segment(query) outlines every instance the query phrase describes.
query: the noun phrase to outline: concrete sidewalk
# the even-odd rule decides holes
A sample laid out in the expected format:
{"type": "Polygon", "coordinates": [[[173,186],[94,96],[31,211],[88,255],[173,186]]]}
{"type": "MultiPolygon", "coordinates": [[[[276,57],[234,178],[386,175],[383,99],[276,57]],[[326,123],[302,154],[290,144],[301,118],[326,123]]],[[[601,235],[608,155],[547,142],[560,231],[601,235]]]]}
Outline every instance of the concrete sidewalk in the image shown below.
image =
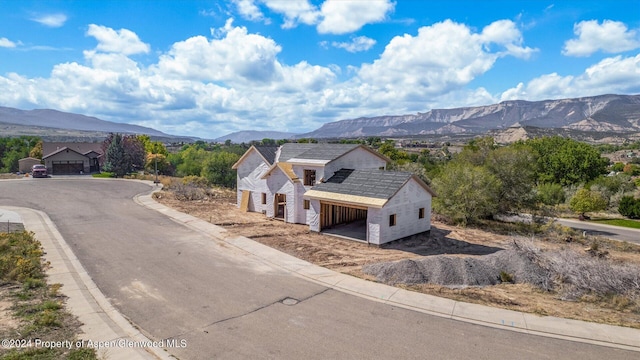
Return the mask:
{"type": "Polygon", "coordinates": [[[152,342],[132,325],[112,306],[93,281],[60,234],[55,225],[45,213],[33,209],[3,206],[0,210],[0,218],[9,219],[13,222],[24,224],[26,230],[34,232],[36,239],[41,242],[45,254],[44,259],[50,262],[50,266],[47,270],[47,283],[52,284],[58,283],[62,285],[61,292],[68,297],[65,308],[76,317],[83,324],[80,329],[82,333],[78,335],[79,339],[91,342],[99,357],[111,360],[146,359],[173,359],[162,349],[157,347],[143,346],[152,342]],[[121,343],[124,341],[136,343],[136,347],[121,343]],[[98,349],[98,344],[106,346],[98,349]]]}
{"type": "Polygon", "coordinates": [[[151,194],[137,196],[134,200],[141,205],[160,212],[173,219],[209,236],[232,245],[246,252],[248,256],[258,258],[274,267],[283,269],[308,280],[340,291],[387,304],[433,315],[507,330],[616,348],[640,352],[640,330],[629,328],[526,313],[461,302],[419,293],[365,280],[333,271],[294,257],[244,237],[230,236],[225,229],[190,215],[182,213],[167,207],[154,201],[151,194]]]}

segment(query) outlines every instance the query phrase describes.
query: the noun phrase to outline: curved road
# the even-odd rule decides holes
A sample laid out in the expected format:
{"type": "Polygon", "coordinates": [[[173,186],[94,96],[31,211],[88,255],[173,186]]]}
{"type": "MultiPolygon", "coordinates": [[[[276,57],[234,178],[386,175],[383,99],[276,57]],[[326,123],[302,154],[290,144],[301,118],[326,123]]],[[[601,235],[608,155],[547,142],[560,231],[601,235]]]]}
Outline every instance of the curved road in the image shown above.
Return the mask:
{"type": "Polygon", "coordinates": [[[640,229],[634,229],[595,223],[585,221],[581,221],[569,219],[563,219],[557,218],[556,221],[563,225],[580,231],[584,231],[587,235],[599,236],[615,240],[632,242],[640,245],[640,229]]]}
{"type": "Polygon", "coordinates": [[[48,214],[100,289],[118,310],[152,339],[186,339],[187,348],[169,350],[179,359],[244,358],[302,359],[375,359],[384,358],[407,359],[443,358],[452,359],[636,359],[638,353],[592,345],[530,335],[445,319],[359,298],[311,283],[278,269],[253,261],[207,236],[175,222],[159,213],[136,204],[132,199],[136,194],[150,192],[150,186],[136,182],[90,179],[26,179],[0,182],[0,205],[27,207],[42,210],[48,214]],[[300,300],[299,304],[288,306],[281,302],[288,297],[300,300]]]}

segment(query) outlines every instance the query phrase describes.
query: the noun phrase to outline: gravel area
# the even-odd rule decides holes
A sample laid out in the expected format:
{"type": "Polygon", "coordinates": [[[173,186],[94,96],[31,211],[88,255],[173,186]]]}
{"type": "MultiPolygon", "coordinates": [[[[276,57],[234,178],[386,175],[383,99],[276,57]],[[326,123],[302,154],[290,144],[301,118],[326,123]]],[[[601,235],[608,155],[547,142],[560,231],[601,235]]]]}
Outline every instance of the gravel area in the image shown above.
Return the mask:
{"type": "Polygon", "coordinates": [[[516,249],[508,249],[485,255],[470,257],[463,257],[456,255],[441,255],[431,256],[415,259],[406,259],[401,261],[370,264],[363,267],[363,273],[375,276],[377,281],[393,285],[398,284],[422,284],[427,283],[448,286],[481,286],[494,285],[502,282],[500,276],[502,272],[511,275],[514,283],[526,283],[541,287],[547,287],[549,272],[527,256],[527,252],[516,249]]]}

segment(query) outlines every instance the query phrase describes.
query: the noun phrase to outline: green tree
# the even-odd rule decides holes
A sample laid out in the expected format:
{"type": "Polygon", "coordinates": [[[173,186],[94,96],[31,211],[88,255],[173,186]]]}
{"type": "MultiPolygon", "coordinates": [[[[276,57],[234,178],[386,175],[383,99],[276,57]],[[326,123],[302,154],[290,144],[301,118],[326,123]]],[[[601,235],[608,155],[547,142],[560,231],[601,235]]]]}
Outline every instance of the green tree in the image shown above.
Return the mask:
{"type": "Polygon", "coordinates": [[[189,175],[200,176],[202,172],[203,163],[208,155],[207,151],[197,145],[192,145],[187,147],[179,153],[179,161],[172,164],[175,166],[178,176],[187,176],[189,175]]]}
{"type": "Polygon", "coordinates": [[[622,172],[624,169],[625,164],[621,162],[616,162],[613,166],[612,164],[611,170],[617,172],[622,172]]]}
{"type": "Polygon", "coordinates": [[[38,141],[34,147],[30,150],[29,155],[31,157],[39,159],[42,159],[43,155],[43,143],[42,141],[38,141]]]}
{"type": "MultiPolygon", "coordinates": [[[[390,140],[386,140],[378,149],[378,152],[385,156],[394,162],[391,167],[394,167],[394,165],[402,165],[408,162],[410,162],[411,158],[408,153],[399,149],[395,148],[394,142],[390,140]]],[[[418,156],[416,156],[417,161],[418,156]]]]}
{"type": "Polygon", "coordinates": [[[477,138],[470,141],[464,146],[462,151],[456,156],[456,159],[470,163],[476,166],[484,165],[487,158],[491,152],[497,148],[493,137],[488,136],[480,138],[477,138]]]}
{"type": "Polygon", "coordinates": [[[438,196],[434,198],[434,209],[437,213],[447,216],[457,223],[464,225],[474,222],[482,218],[486,218],[494,214],[498,208],[498,199],[502,182],[485,168],[454,161],[445,165],[438,177],[433,180],[432,184],[438,196]]]}
{"type": "Polygon", "coordinates": [[[240,156],[239,155],[223,151],[210,153],[205,160],[201,171],[201,176],[205,177],[210,184],[233,188],[236,186],[236,171],[232,169],[232,165],[239,160],[240,156]]]}
{"type": "Polygon", "coordinates": [[[538,185],[536,189],[537,193],[537,200],[543,204],[551,206],[563,203],[565,202],[565,193],[563,187],[559,184],[547,183],[543,183],[538,185]]]}
{"type": "Polygon", "coordinates": [[[136,136],[131,135],[122,137],[122,144],[125,154],[125,167],[127,172],[135,171],[139,171],[144,169],[146,160],[146,152],[142,143],[136,136]]]}
{"type": "Polygon", "coordinates": [[[537,158],[536,166],[537,164],[538,182],[543,183],[557,183],[563,186],[587,182],[606,172],[609,160],[600,156],[599,152],[593,147],[585,143],[579,142],[571,139],[556,136],[527,140],[525,143],[533,149],[537,158]]]}
{"type": "Polygon", "coordinates": [[[29,156],[30,150],[34,148],[40,140],[40,138],[31,136],[19,136],[21,137],[5,138],[0,138],[0,172],[17,172],[19,169],[19,164],[18,160],[29,156]]]}
{"type": "MultiPolygon", "coordinates": [[[[525,209],[532,209],[536,203],[536,198],[534,190],[536,175],[535,168],[530,165],[536,160],[533,152],[527,147],[518,147],[512,146],[500,148],[493,150],[488,150],[486,154],[481,154],[485,159],[485,166],[500,180],[501,184],[498,199],[498,211],[503,212],[516,212],[525,209]]],[[[490,143],[487,143],[486,147],[490,147],[490,143]]]]}
{"type": "Polygon", "coordinates": [[[110,134],[110,137],[104,142],[108,141],[108,145],[106,149],[104,162],[103,169],[108,172],[112,172],[117,177],[121,177],[128,172],[125,156],[124,148],[122,142],[122,136],[119,134],[110,134]]]}
{"type": "Polygon", "coordinates": [[[640,218],[640,199],[635,199],[631,196],[624,196],[620,201],[618,209],[619,213],[624,216],[629,218],[636,219],[640,218]]]}
{"type": "Polygon", "coordinates": [[[602,210],[606,209],[607,205],[607,200],[598,192],[589,190],[584,187],[576,192],[574,196],[570,199],[570,209],[584,217],[586,212],[590,212],[602,210]]]}

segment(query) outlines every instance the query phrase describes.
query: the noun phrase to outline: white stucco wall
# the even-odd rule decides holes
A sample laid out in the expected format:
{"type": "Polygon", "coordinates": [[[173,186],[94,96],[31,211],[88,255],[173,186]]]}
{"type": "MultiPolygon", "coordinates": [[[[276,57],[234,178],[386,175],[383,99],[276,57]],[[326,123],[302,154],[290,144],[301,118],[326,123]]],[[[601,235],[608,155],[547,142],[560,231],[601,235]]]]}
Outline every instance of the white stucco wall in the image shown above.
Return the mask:
{"type": "Polygon", "coordinates": [[[310,227],[310,231],[320,232],[320,219],[319,215],[321,206],[319,200],[310,200],[310,209],[306,211],[306,222],[310,227]]]}
{"type": "MultiPolygon", "coordinates": [[[[261,204],[261,194],[269,191],[265,180],[260,178],[268,171],[269,166],[254,149],[239,165],[237,169],[237,206],[239,207],[241,203],[242,190],[249,190],[251,194],[248,211],[261,212],[267,209],[267,204],[261,204]]],[[[267,193],[267,198],[270,196],[267,193]]]]}
{"type": "Polygon", "coordinates": [[[266,213],[268,217],[275,217],[275,195],[278,193],[286,195],[286,200],[287,204],[286,211],[286,218],[287,222],[296,222],[296,202],[297,198],[294,184],[278,167],[266,178],[267,192],[267,208],[266,213]]]}
{"type": "Polygon", "coordinates": [[[347,154],[329,163],[325,167],[324,172],[325,180],[331,177],[337,171],[341,169],[357,169],[361,170],[370,169],[378,169],[386,166],[386,162],[381,158],[362,148],[356,148],[347,154]]]}
{"type": "MultiPolygon", "coordinates": [[[[382,209],[368,213],[369,217],[373,217],[376,219],[370,219],[370,224],[376,224],[379,228],[379,239],[374,239],[370,238],[370,242],[377,244],[381,244],[430,230],[431,226],[430,220],[431,216],[431,195],[412,178],[400,190],[382,209]],[[391,214],[396,214],[396,226],[389,226],[389,219],[391,214]],[[425,209],[424,218],[420,219],[418,216],[420,207],[425,209]]],[[[372,229],[370,225],[370,235],[372,229]]]]}

